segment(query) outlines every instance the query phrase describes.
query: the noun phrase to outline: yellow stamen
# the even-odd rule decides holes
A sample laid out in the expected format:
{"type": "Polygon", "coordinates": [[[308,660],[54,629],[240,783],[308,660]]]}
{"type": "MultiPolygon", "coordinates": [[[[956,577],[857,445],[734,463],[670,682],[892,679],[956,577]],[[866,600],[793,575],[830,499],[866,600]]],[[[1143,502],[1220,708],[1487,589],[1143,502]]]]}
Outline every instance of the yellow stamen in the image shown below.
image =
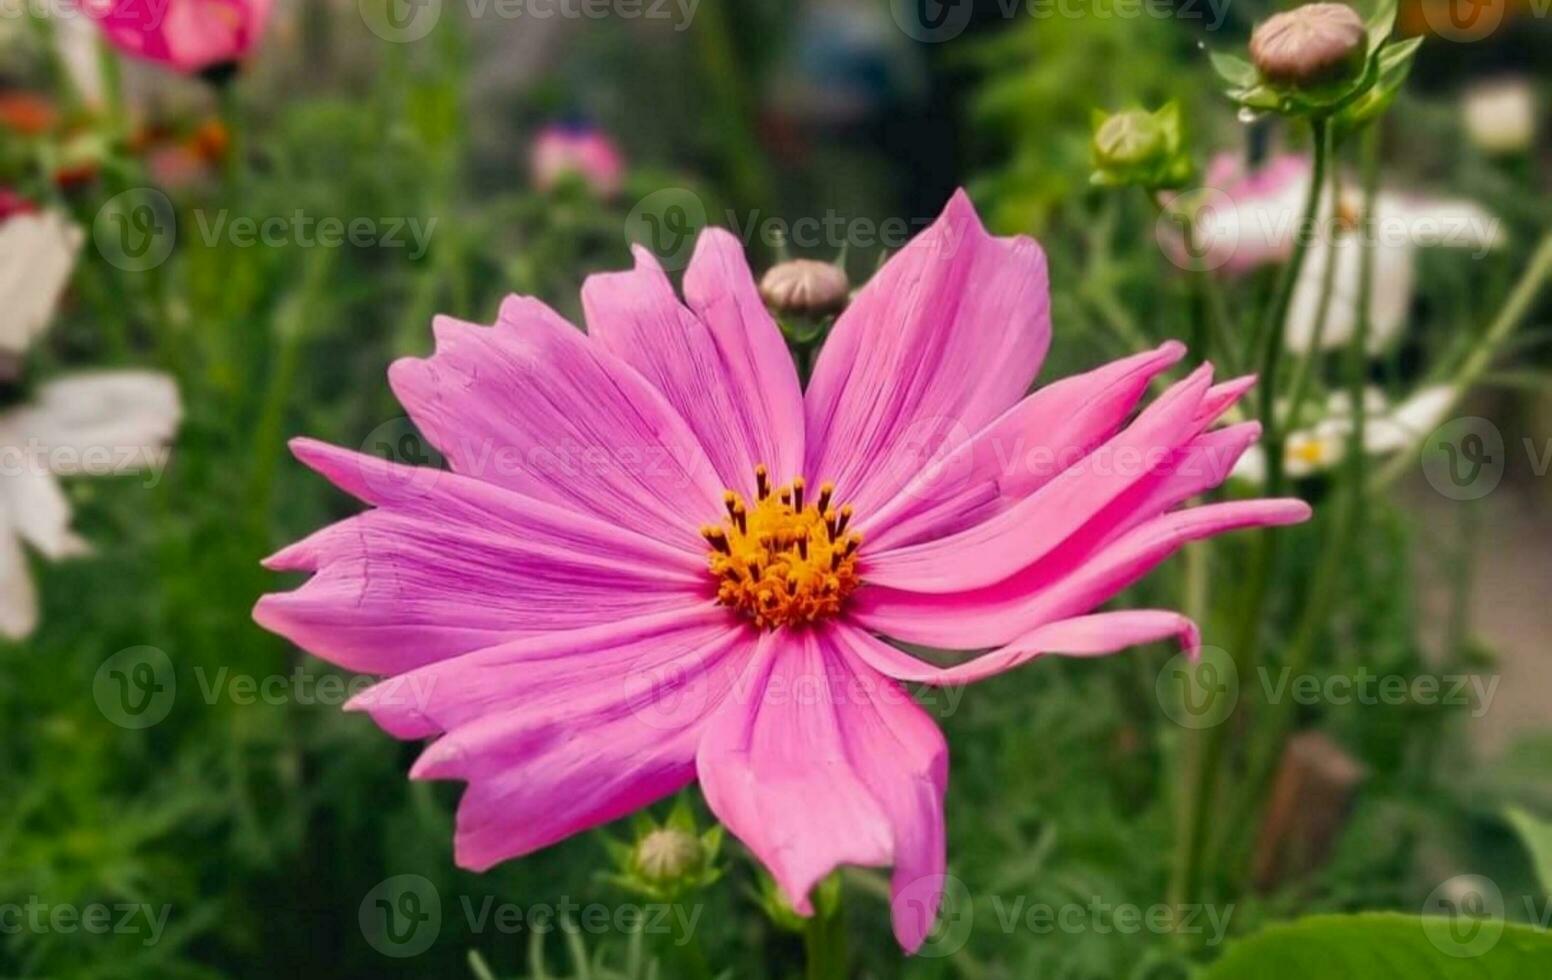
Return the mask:
{"type": "Polygon", "coordinates": [[[763,465],[756,468],[757,499],[750,508],[739,493],[729,490],[723,496],[729,520],[722,526],[707,526],[701,532],[711,547],[707,565],[718,583],[717,602],[740,612],[761,629],[803,625],[836,615],[860,582],[856,565],[862,535],[845,531],[853,510],[848,506],[832,509],[833,483],[821,484],[817,500],[805,503],[805,481],[799,476],[788,486],[772,490],[767,469],[763,465]]]}

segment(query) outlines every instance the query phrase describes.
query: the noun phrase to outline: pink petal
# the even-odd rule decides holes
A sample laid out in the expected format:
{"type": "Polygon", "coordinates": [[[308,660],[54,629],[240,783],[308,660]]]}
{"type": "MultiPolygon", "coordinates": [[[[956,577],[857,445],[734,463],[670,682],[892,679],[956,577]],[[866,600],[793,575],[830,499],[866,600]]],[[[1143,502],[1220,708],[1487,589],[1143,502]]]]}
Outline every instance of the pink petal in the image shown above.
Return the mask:
{"type": "Polygon", "coordinates": [[[511,296],[504,304],[494,330],[440,316],[436,321],[437,351],[431,358],[397,360],[390,370],[391,385],[419,428],[448,459],[454,471],[590,515],[699,554],[705,550],[697,527],[720,516],[722,486],[698,439],[663,396],[646,379],[535,300],[511,296]]]}
{"type": "Polygon", "coordinates": [[[711,811],[767,866],[795,910],[804,915],[813,913],[808,892],[838,865],[886,866],[893,860],[894,842],[890,817],[855,767],[847,748],[842,714],[852,707],[837,680],[845,673],[810,631],[765,633],[747,672],[707,724],[697,755],[696,770],[711,811]]]}
{"type": "Polygon", "coordinates": [[[737,238],[723,229],[708,229],[701,234],[684,277],[683,288],[687,304],[712,333],[739,391],[751,399],[750,417],[759,430],[754,443],[771,469],[773,480],[784,480],[786,474],[796,475],[804,460],[804,401],[792,356],[782,335],[764,305],[737,238]]]}
{"type": "Polygon", "coordinates": [[[1133,584],[1189,541],[1247,527],[1298,523],[1310,517],[1310,507],[1301,500],[1269,499],[1214,504],[1173,512],[1147,521],[1113,539],[1082,537],[1008,579],[988,587],[954,593],[928,594],[868,585],[852,596],[850,611],[856,623],[903,641],[953,649],[977,649],[1002,645],[1042,625],[1089,612],[1133,584]]]}
{"type": "Polygon", "coordinates": [[[999,675],[1043,655],[1093,656],[1113,653],[1126,648],[1178,637],[1185,650],[1194,653],[1200,646],[1200,632],[1192,621],[1179,613],[1163,610],[1128,610],[1063,619],[1037,627],[1002,647],[953,667],[939,668],[854,628],[849,630],[845,642],[849,651],[879,672],[902,681],[948,686],[966,684],[999,675]]]}
{"type": "Polygon", "coordinates": [[[1194,422],[1209,384],[1210,366],[1205,365],[1166,392],[1123,431],[1006,510],[973,527],[938,540],[879,552],[865,550],[864,578],[871,584],[921,592],[960,592],[994,584],[1037,561],[1081,529],[1083,525],[1133,485],[1165,467],[1176,447],[1196,433],[1194,422]]]}
{"type": "Polygon", "coordinates": [[[937,221],[885,264],[838,319],[819,356],[805,399],[808,428],[807,477],[836,482],[838,500],[850,502],[860,515],[874,512],[918,474],[924,461],[965,440],[1012,406],[1028,390],[1050,342],[1049,293],[1044,253],[1031,238],[994,238],[985,231],[965,193],[957,191],[937,221]]]}
{"type": "Polygon", "coordinates": [[[134,0],[116,0],[109,4],[82,4],[83,11],[100,25],[109,41],[129,55],[164,64],[181,72],[192,73],[225,62],[235,62],[246,56],[261,38],[270,10],[272,0],[168,0],[152,5],[134,0]]]}
{"type": "Polygon", "coordinates": [[[1119,430],[1153,379],[1185,354],[1184,346],[1172,340],[1156,350],[1119,360],[1087,373],[1066,378],[1040,388],[944,457],[941,462],[924,470],[877,513],[863,517],[858,524],[871,551],[883,551],[942,536],[973,525],[1042,487],[1063,468],[1084,456],[1119,430]]]}
{"type": "Polygon", "coordinates": [[[254,610],[255,620],[311,652],[347,668],[387,675],[532,633],[582,627],[660,611],[685,609],[708,602],[703,560],[627,530],[469,478],[442,471],[406,467],[308,440],[293,442],[298,457],[344,489],[381,506],[336,524],[280,551],[266,563],[273,568],[316,573],[296,591],[263,596],[254,610]]]}
{"type": "Polygon", "coordinates": [[[801,398],[795,368],[775,324],[763,307],[742,305],[745,291],[754,296],[753,279],[734,240],[723,232],[703,234],[690,270],[699,300],[713,307],[714,317],[704,321],[679,302],[668,279],[651,253],[637,246],[635,270],[590,276],[581,292],[590,334],[598,344],[636,369],[659,390],[695,433],[715,466],[723,486],[754,494],[754,466],[765,462],[778,482],[797,474],[802,452],[801,398]]]}
{"type": "Polygon", "coordinates": [[[816,637],[826,652],[826,665],[832,672],[834,690],[844,692],[847,698],[838,714],[843,744],[855,772],[883,809],[891,825],[893,838],[892,917],[895,937],[908,954],[916,952],[934,926],[944,883],[946,856],[944,804],[948,773],[948,749],[940,728],[905,691],[848,650],[838,634],[855,631],[841,623],[816,637]]]}
{"type": "Polygon", "coordinates": [[[615,625],[513,643],[424,668],[368,691],[351,706],[368,710],[393,733],[416,735],[444,726],[449,732],[431,744],[412,768],[411,778],[460,779],[469,783],[458,810],[455,850],[458,865],[477,870],[538,850],[573,834],[630,813],[686,786],[695,775],[695,755],[708,714],[725,698],[754,651],[753,634],[720,616],[694,615],[615,625]]]}

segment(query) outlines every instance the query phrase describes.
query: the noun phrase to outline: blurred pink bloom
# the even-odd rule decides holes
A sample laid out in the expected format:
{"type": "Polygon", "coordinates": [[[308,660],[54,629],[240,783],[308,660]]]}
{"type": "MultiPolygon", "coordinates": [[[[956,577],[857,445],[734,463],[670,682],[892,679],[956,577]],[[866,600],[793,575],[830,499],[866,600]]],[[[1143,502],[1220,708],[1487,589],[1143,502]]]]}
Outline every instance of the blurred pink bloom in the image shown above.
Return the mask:
{"type": "Polygon", "coordinates": [[[1254,423],[1212,427],[1250,384],[1246,378],[1215,385],[1203,366],[1136,413],[1148,386],[1185,353],[1177,342],[1029,391],[1051,340],[1046,259],[1033,239],[991,237],[960,192],[933,225],[887,262],[836,321],[805,389],[733,235],[716,229],[702,233],[684,279],[682,301],[652,254],[638,248],[634,270],[591,276],[582,289],[586,334],[533,298],[509,297],[492,328],[438,317],[434,356],[395,362],[389,380],[417,427],[450,462],[451,472],[409,467],[304,439],[292,443],[299,459],[373,507],[279,551],[267,567],[314,574],[295,591],[263,596],[254,611],[257,622],[344,668],[389,676],[350,703],[400,739],[432,739],[410,776],[466,780],[454,843],[459,864],[478,870],[540,849],[700,782],[710,808],[769,868],[795,909],[811,915],[809,890],[838,865],[893,866],[893,928],[903,948],[916,951],[933,925],[945,880],[944,800],[948,755],[943,733],[901,684],[964,685],[1047,655],[1093,656],[1172,637],[1195,650],[1197,626],[1174,610],[1095,611],[1191,541],[1238,528],[1304,521],[1309,507],[1291,498],[1181,506],[1222,482],[1259,432],[1254,423]],[[985,653],[939,669],[881,639],[985,653]]]}
{"type": "Polygon", "coordinates": [[[110,42],[127,55],[168,66],[176,71],[192,74],[233,65],[247,56],[261,39],[273,0],[159,0],[149,3],[144,0],[78,0],[87,16],[97,22],[110,42]]]}
{"type": "Polygon", "coordinates": [[[1298,222],[1309,179],[1310,161],[1298,155],[1281,155],[1248,172],[1240,154],[1222,153],[1212,158],[1202,183],[1209,191],[1197,222],[1197,233],[1204,266],[1237,275],[1290,258],[1298,222]]]}
{"type": "Polygon", "coordinates": [[[615,141],[606,132],[587,124],[565,123],[550,125],[541,130],[532,144],[530,163],[532,181],[537,189],[548,192],[567,174],[579,175],[599,196],[610,197],[621,190],[626,166],[624,156],[615,141]]]}

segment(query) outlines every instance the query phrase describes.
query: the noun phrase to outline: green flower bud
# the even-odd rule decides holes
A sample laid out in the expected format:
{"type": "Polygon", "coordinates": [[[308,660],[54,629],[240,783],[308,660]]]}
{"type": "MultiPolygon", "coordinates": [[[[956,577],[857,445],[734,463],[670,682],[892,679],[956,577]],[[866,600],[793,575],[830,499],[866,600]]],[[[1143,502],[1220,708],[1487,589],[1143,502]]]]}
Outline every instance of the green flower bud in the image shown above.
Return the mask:
{"type": "Polygon", "coordinates": [[[648,833],[636,844],[633,862],[639,874],[649,882],[664,883],[697,875],[705,863],[705,851],[698,836],[685,831],[671,828],[662,828],[648,833]]]}
{"type": "Polygon", "coordinates": [[[1101,167],[1120,168],[1146,167],[1156,162],[1168,153],[1168,139],[1163,126],[1152,114],[1141,110],[1130,110],[1110,116],[1098,127],[1093,138],[1093,148],[1096,161],[1101,167]]]}
{"type": "Polygon", "coordinates": [[[1190,178],[1194,169],[1188,155],[1183,151],[1182,126],[1177,104],[1169,103],[1156,112],[1134,109],[1108,115],[1096,112],[1092,148],[1095,167],[1094,183],[1115,186],[1135,185],[1148,190],[1174,189],[1184,185],[1190,178]]]}

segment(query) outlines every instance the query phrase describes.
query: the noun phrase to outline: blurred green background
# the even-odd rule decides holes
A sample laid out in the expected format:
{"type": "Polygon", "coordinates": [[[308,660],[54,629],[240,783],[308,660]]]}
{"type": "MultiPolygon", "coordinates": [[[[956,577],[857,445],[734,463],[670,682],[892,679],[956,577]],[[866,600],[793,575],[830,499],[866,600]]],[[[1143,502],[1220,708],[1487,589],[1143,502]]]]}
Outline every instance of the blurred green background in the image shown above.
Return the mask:
{"type": "MultiPolygon", "coordinates": [[[[500,928],[486,905],[621,907],[637,901],[603,880],[613,861],[596,833],[476,876],[452,866],[451,817],[459,786],[406,780],[415,751],[347,713],[331,668],[257,628],[248,616],[256,596],[292,583],[259,568],[259,558],[356,507],[289,459],[283,443],[296,433],[428,463],[384,380],[391,359],[428,350],[433,312],[488,322],[506,292],[535,293],[574,318],[586,274],[628,265],[632,239],[682,259],[688,230],[705,223],[735,227],[758,273],[784,252],[843,261],[858,283],[963,184],[996,230],[1036,234],[1050,255],[1056,333],[1047,378],[1192,330],[1183,277],[1160,253],[1147,200],[1090,186],[1090,112],[1179,100],[1199,163],[1218,150],[1256,155],[1300,140],[1270,121],[1246,126],[1221,94],[1202,47],[1238,48],[1269,3],[950,3],[929,31],[914,4],[867,0],[756,0],[578,6],[435,1],[281,2],[258,52],[222,96],[204,82],[125,62],[118,104],[91,99],[106,64],[91,47],[59,60],[51,47],[80,26],[56,15],[56,37],[9,8],[0,22],[0,84],[8,105],[0,183],[70,210],[88,237],[58,317],[5,397],[19,403],[41,379],[78,367],[145,366],[177,378],[185,413],[167,467],[155,479],[66,480],[76,528],[95,553],[59,563],[29,557],[42,603],[38,630],[0,651],[0,903],[121,910],[147,928],[0,930],[0,975],[31,977],[444,977],[472,975],[471,950],[494,976],[790,977],[802,972],[802,943],[760,913],[754,868],[731,846],[724,879],[695,896],[693,942],[673,930],[634,937],[614,926],[572,934],[500,928]],[[532,182],[531,144],[544,127],[585,122],[615,139],[628,162],[622,188],[604,195],[572,177],[541,191],[532,182]],[[165,194],[179,230],[168,258],[143,272],[121,269],[96,236],[109,201],[150,188],[165,194]],[[421,247],[382,240],[324,247],[287,228],[274,245],[243,246],[212,221],[299,215],[428,230],[421,247]],[[156,723],[131,727],[104,701],[102,671],[119,652],[148,646],[166,656],[156,723]],[[413,956],[366,924],[401,875],[422,876],[440,904],[440,921],[413,956]],[[54,115],[43,129],[17,124],[15,97],[43,98],[54,115]]],[[[1544,468],[1517,453],[1498,492],[1464,504],[1441,497],[1415,472],[1368,512],[1354,556],[1365,572],[1322,627],[1317,671],[1498,677],[1491,703],[1302,706],[1298,727],[1329,734],[1368,775],[1323,855],[1261,887],[1212,882],[1230,939],[1275,919],[1318,911],[1420,910],[1441,883],[1464,871],[1491,875],[1520,919],[1537,885],[1503,808],[1552,808],[1546,647],[1552,530],[1544,468]]],[[[1165,901],[1177,798],[1167,759],[1187,733],[1161,710],[1156,681],[1174,651],[1155,648],[1100,661],[1045,664],[927,702],[951,743],[950,869],[970,890],[956,899],[954,954],[905,960],[891,941],[880,875],[847,875],[847,920],[857,977],[994,978],[1184,977],[1219,948],[1151,930],[1033,930],[1018,915],[1030,906],[1165,901]]],[[[1475,86],[1507,77],[1533,92],[1544,125],[1552,76],[1552,20],[1513,4],[1501,28],[1468,44],[1432,35],[1426,9],[1403,7],[1403,31],[1427,34],[1413,78],[1385,125],[1386,183],[1475,199],[1503,220],[1510,246],[1481,260],[1424,252],[1408,341],[1379,376],[1401,385],[1491,317],[1551,214],[1546,136],[1508,156],[1469,139],[1463,99],[1475,86]]],[[[1471,405],[1515,445],[1548,437],[1544,304],[1471,405]]],[[[1320,542],[1320,521],[1289,534],[1269,631],[1275,648],[1320,542]]],[[[1176,588],[1168,568],[1135,591],[1170,603],[1176,588]]],[[[1232,549],[1214,588],[1233,586],[1232,549]]]]}

